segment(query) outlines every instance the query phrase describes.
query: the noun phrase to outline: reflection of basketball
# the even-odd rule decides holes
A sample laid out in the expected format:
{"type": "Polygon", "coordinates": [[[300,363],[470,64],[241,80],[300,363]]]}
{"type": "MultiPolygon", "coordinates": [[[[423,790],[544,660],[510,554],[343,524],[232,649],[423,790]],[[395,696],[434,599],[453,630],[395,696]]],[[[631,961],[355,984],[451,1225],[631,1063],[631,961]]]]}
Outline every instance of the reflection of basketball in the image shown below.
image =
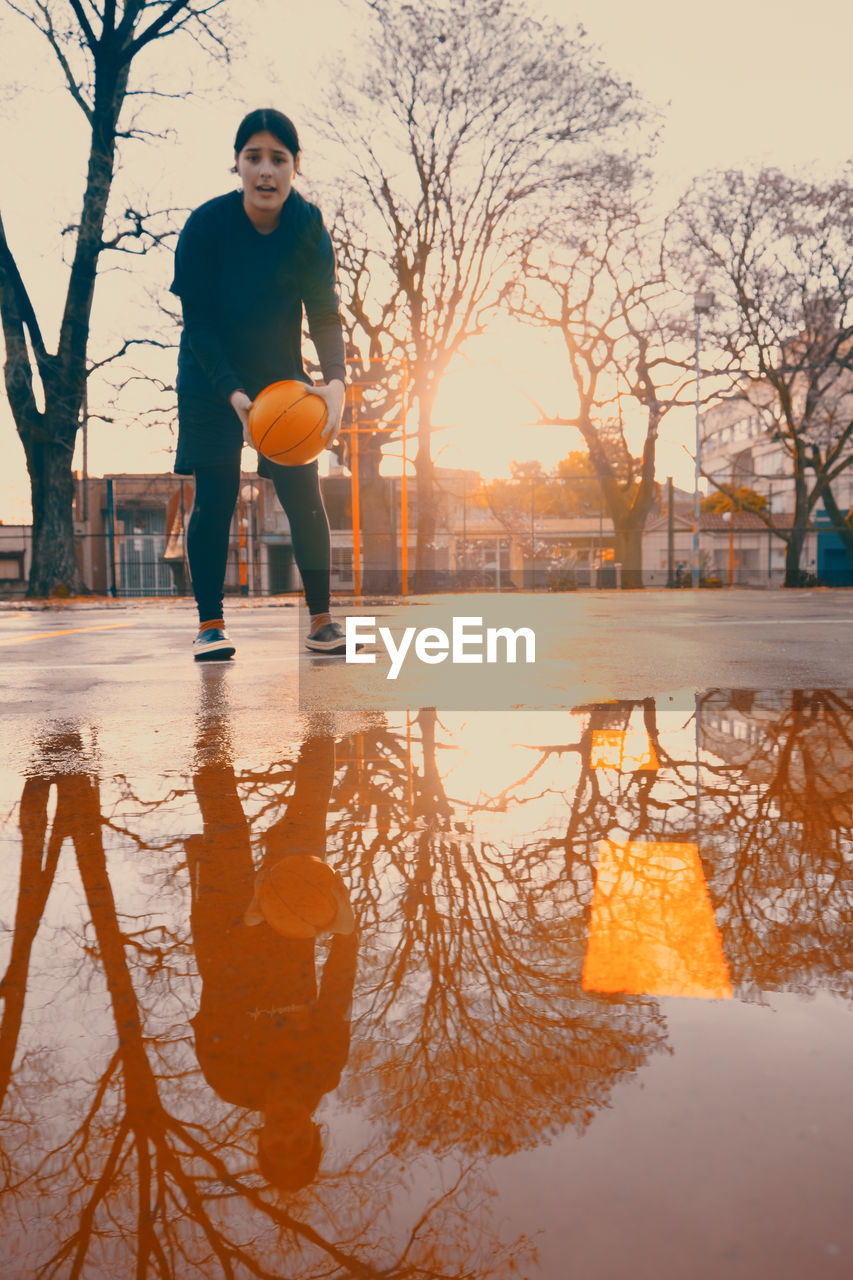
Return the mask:
{"type": "Polygon", "coordinates": [[[262,872],[257,889],[258,904],[265,919],[276,932],[290,938],[313,938],[326,931],[350,933],[353,927],[352,913],[342,881],[333,869],[316,857],[298,854],[283,858],[262,872]]]}
{"type": "Polygon", "coordinates": [[[327,420],[327,408],[322,398],[312,393],[309,385],[297,380],[286,380],[274,383],[262,390],[253,402],[248,415],[250,432],[255,446],[262,455],[278,464],[294,466],[307,464],[315,460],[326,446],[321,434],[327,420]]]}

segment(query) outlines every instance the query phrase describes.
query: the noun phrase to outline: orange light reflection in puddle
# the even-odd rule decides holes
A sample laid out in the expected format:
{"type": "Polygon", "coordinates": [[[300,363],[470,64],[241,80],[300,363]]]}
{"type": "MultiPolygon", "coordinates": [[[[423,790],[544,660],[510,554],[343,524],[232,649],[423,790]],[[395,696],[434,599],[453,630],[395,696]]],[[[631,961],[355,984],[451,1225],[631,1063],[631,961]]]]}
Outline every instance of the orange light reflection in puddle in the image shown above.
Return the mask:
{"type": "Polygon", "coordinates": [[[652,742],[645,730],[631,729],[627,730],[593,730],[590,752],[590,768],[613,768],[624,772],[639,771],[658,771],[659,763],[652,742]]]}
{"type": "Polygon", "coordinates": [[[581,984],[586,991],[709,998],[732,998],[732,986],[697,847],[694,843],[629,842],[622,844],[610,840],[600,842],[588,943],[581,984]]]}

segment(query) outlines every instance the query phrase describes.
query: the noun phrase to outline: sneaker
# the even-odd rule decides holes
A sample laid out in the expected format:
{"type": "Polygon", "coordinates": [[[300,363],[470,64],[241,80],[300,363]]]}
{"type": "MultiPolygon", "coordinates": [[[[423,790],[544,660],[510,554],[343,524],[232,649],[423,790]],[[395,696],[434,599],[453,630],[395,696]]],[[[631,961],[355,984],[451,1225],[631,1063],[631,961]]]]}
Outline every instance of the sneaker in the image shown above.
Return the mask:
{"type": "Polygon", "coordinates": [[[235,646],[229,639],[224,630],[217,628],[209,628],[199,633],[193,642],[193,653],[195,661],[227,660],[231,658],[235,652],[235,646]]]}
{"type": "MultiPolygon", "coordinates": [[[[337,622],[332,621],[324,625],[315,632],[306,636],[305,645],[310,651],[333,654],[342,654],[346,652],[346,641],[344,631],[337,622]]],[[[359,644],[356,648],[362,648],[359,644]]]]}

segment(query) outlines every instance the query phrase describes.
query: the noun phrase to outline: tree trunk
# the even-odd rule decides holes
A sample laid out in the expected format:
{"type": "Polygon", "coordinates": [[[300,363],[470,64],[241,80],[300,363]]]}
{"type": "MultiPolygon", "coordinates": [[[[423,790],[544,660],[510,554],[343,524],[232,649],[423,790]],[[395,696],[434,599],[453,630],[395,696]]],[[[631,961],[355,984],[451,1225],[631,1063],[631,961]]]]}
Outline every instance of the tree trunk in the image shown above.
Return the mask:
{"type": "Polygon", "coordinates": [[[359,456],[359,484],[363,534],[363,558],[362,589],[367,594],[379,594],[395,590],[394,540],[393,536],[394,522],[392,510],[393,488],[378,472],[382,458],[380,438],[365,437],[365,446],[359,456]]]}
{"type": "Polygon", "coordinates": [[[637,528],[633,524],[614,521],[615,562],[621,565],[621,589],[635,589],[642,588],[642,528],[637,528]]]}
{"type": "Polygon", "coordinates": [[[808,497],[804,475],[805,467],[801,451],[797,449],[794,456],[794,478],[795,494],[794,517],[791,533],[786,547],[784,588],[796,588],[802,586],[801,579],[800,561],[806,535],[809,510],[808,497]]]}
{"type": "Polygon", "coordinates": [[[31,958],[57,868],[61,844],[47,839],[47,812],[52,778],[36,776],[26,778],[19,808],[22,847],[17,906],[7,968],[0,984],[3,996],[3,1012],[0,1018],[0,1106],[4,1102],[11,1080],[24,1013],[31,958]]]}
{"type": "Polygon", "coordinates": [[[397,589],[396,580],[398,575],[394,563],[394,545],[388,499],[388,490],[382,482],[382,477],[377,476],[378,484],[366,486],[364,493],[364,511],[371,513],[365,521],[364,538],[364,570],[361,574],[361,585],[367,595],[377,595],[397,589]]]}
{"type": "Polygon", "coordinates": [[[795,588],[801,586],[800,562],[806,531],[804,526],[795,525],[787,542],[786,547],[784,588],[795,588]]]}
{"type": "Polygon", "coordinates": [[[387,508],[382,508],[387,496],[383,489],[378,493],[373,506],[383,517],[383,529],[372,529],[365,527],[364,534],[362,585],[363,592],[368,595],[374,595],[394,592],[398,589],[397,582],[399,575],[394,566],[394,544],[392,534],[387,522],[387,508]]]}
{"type": "Polygon", "coordinates": [[[437,520],[433,461],[431,455],[431,419],[434,394],[427,392],[418,394],[419,411],[418,428],[418,452],[415,460],[416,474],[417,512],[416,556],[412,587],[415,592],[435,590],[435,539],[437,520]]]}
{"type": "Polygon", "coordinates": [[[46,351],[32,305],[0,225],[3,254],[0,263],[0,300],[7,351],[6,385],[15,420],[25,451],[32,490],[33,526],[33,556],[28,587],[30,597],[69,596],[83,590],[74,542],[72,457],[86,384],[86,362],[91,313],[106,211],[113,180],[117,124],[127,87],[131,61],[117,44],[108,40],[106,32],[93,51],[95,67],[94,99],[89,117],[91,129],[86,185],[63,311],[57,353],[50,357],[46,351]],[[38,413],[32,393],[32,366],[23,336],[26,327],[36,357],[45,397],[45,412],[38,413]]]}
{"type": "Polygon", "coordinates": [[[73,525],[74,484],[72,471],[73,447],[61,440],[35,441],[29,438],[24,444],[32,491],[33,529],[32,561],[27,594],[31,597],[69,596],[79,594],[84,590],[75,548],[73,525]]]}
{"type": "Polygon", "coordinates": [[[654,467],[659,415],[656,408],[649,410],[649,425],[645,440],[639,478],[632,483],[630,475],[626,484],[620,483],[608,456],[598,430],[589,418],[585,417],[578,425],[589,452],[589,457],[614,528],[615,562],[621,565],[621,589],[639,589],[643,587],[642,574],[642,537],[646,519],[655,502],[656,494],[654,467]]]}

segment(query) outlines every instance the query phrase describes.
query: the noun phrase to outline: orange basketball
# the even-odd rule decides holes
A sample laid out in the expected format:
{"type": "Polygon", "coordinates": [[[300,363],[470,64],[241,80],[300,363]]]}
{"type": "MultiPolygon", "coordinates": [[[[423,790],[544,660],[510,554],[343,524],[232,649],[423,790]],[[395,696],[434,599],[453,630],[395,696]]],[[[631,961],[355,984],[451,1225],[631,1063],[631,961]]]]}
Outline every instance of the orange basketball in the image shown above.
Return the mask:
{"type": "Polygon", "coordinates": [[[289,938],[313,938],[324,932],[351,933],[354,926],[351,908],[340,876],[327,864],[314,856],[297,854],[285,857],[263,872],[257,890],[258,905],[265,919],[276,932],[289,938]]]}
{"type": "Polygon", "coordinates": [[[262,390],[255,399],[249,411],[249,428],[255,446],[264,457],[281,465],[298,466],[314,461],[326,446],[321,433],[327,421],[327,408],[322,398],[312,393],[310,385],[297,380],[286,380],[274,383],[262,390]]]}

